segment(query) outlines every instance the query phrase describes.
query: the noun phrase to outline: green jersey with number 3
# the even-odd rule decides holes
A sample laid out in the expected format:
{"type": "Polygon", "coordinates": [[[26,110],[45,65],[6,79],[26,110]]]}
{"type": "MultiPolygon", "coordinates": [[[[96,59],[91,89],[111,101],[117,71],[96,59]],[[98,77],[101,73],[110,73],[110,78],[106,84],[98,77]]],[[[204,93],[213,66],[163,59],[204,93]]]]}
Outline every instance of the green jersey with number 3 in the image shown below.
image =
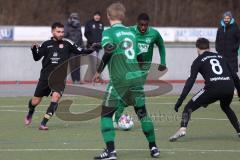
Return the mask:
{"type": "Polygon", "coordinates": [[[143,84],[144,79],[143,75],[147,74],[146,73],[140,69],[139,65],[137,60],[138,48],[136,44],[136,38],[135,36],[129,28],[124,26],[124,25],[119,23],[113,25],[109,28],[105,30],[104,29],[102,40],[102,47],[105,48],[105,53],[109,50],[104,47],[108,44],[112,44],[110,45],[114,47],[113,48],[109,54],[112,54],[110,61],[108,62],[108,66],[110,78],[110,82],[111,82],[118,85],[133,84],[137,82],[142,82],[143,84]]]}

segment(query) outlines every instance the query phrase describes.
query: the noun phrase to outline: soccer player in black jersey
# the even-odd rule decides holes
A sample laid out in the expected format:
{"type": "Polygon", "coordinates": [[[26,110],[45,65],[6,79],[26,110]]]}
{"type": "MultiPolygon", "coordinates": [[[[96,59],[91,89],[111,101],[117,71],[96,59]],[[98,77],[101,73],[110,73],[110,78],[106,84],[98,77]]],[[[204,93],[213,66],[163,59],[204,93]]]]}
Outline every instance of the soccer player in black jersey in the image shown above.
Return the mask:
{"type": "Polygon", "coordinates": [[[204,38],[200,38],[196,41],[196,45],[197,51],[199,56],[195,59],[191,67],[191,73],[185,84],[184,88],[175,106],[175,110],[177,113],[179,108],[191,89],[196,79],[198,72],[202,75],[205,81],[205,85],[203,89],[202,89],[194,96],[192,98],[187,104],[184,109],[182,115],[181,126],[179,130],[171,137],[170,136],[170,141],[175,141],[181,137],[185,136],[187,128],[188,123],[191,116],[191,113],[201,107],[207,107],[207,105],[219,100],[222,111],[226,114],[232,125],[235,129],[239,137],[240,135],[240,128],[238,120],[233,110],[231,109],[230,104],[232,100],[234,93],[234,87],[236,88],[238,93],[238,97],[240,97],[240,82],[239,78],[236,73],[232,70],[230,66],[222,56],[216,53],[210,52],[209,45],[209,41],[204,38]]]}
{"type": "MultiPolygon", "coordinates": [[[[52,72],[58,67],[65,62],[70,58],[70,53],[83,54],[89,54],[94,51],[94,47],[89,49],[84,49],[78,46],[73,42],[68,39],[63,38],[64,34],[64,25],[58,22],[54,22],[52,26],[52,38],[42,43],[41,47],[37,44],[33,44],[32,48],[31,48],[34,60],[37,61],[43,57],[42,62],[42,67],[39,80],[34,95],[30,100],[28,105],[29,111],[25,118],[25,124],[27,125],[31,124],[33,113],[34,115],[35,107],[42,101],[42,97],[51,95],[51,102],[43,118],[39,128],[41,130],[48,130],[48,127],[46,125],[48,121],[53,115],[57,108],[58,102],[62,96],[65,85],[65,79],[67,71],[67,65],[61,68],[61,74],[63,74],[62,79],[60,77],[61,85],[53,88],[54,84],[49,85],[49,78],[52,72]]],[[[56,79],[59,80],[59,77],[52,77],[56,79]]]]}

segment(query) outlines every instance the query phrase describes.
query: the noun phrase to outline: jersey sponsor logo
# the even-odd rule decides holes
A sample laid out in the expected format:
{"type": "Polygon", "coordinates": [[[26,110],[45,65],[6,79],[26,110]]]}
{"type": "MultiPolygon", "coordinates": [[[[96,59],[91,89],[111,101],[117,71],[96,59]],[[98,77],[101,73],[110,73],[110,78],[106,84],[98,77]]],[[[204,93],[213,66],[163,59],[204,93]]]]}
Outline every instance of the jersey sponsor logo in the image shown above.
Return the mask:
{"type": "Polygon", "coordinates": [[[211,80],[209,81],[213,81],[211,82],[216,81],[226,81],[230,80],[230,77],[214,77],[209,79],[211,80]]]}
{"type": "Polygon", "coordinates": [[[149,46],[148,44],[142,43],[138,43],[138,47],[140,50],[140,52],[148,52],[149,46]]]}
{"type": "Polygon", "coordinates": [[[117,32],[116,35],[117,37],[126,36],[131,36],[135,37],[135,35],[131,32],[119,31],[121,32],[117,32]]]}
{"type": "Polygon", "coordinates": [[[51,59],[51,63],[54,64],[58,64],[60,57],[59,59],[58,54],[59,53],[55,52],[54,51],[53,56],[53,57],[49,59],[51,59]]]}
{"type": "Polygon", "coordinates": [[[59,48],[62,48],[60,49],[64,48],[64,44],[59,44],[59,48]]]}
{"type": "Polygon", "coordinates": [[[47,48],[52,48],[53,46],[54,45],[51,45],[47,46],[47,48]]]}

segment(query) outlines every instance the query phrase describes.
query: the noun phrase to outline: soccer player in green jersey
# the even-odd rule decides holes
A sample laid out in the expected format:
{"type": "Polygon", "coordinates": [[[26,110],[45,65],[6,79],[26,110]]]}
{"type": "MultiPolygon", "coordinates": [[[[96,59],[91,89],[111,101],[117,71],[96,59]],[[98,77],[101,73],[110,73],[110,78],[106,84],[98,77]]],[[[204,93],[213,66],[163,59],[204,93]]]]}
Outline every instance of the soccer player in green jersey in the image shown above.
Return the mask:
{"type": "MultiPolygon", "coordinates": [[[[161,36],[158,31],[151,27],[149,27],[149,23],[150,19],[147,13],[140,13],[137,19],[137,25],[133,26],[130,27],[131,31],[135,34],[137,40],[137,44],[141,54],[139,55],[138,56],[138,60],[144,68],[145,70],[149,70],[151,66],[153,54],[154,45],[156,44],[158,48],[160,57],[159,66],[159,71],[163,71],[166,69],[165,50],[164,42],[161,36]]],[[[120,118],[126,106],[121,106],[120,108],[119,106],[114,116],[114,127],[118,129],[118,121],[120,118]]]]}
{"type": "Polygon", "coordinates": [[[165,50],[164,42],[159,32],[155,29],[151,27],[149,27],[149,23],[150,19],[147,13],[141,13],[138,17],[137,21],[137,25],[133,26],[130,27],[130,28],[134,33],[136,35],[138,48],[140,49],[141,55],[141,61],[149,65],[147,66],[150,67],[151,65],[153,54],[154,45],[157,45],[159,52],[160,57],[159,68],[161,71],[166,69],[165,50]]]}
{"type": "Polygon", "coordinates": [[[106,149],[98,156],[93,158],[102,160],[109,159],[117,159],[117,155],[115,149],[114,141],[115,137],[115,130],[113,126],[112,116],[118,107],[124,105],[133,105],[136,113],[141,123],[142,129],[149,143],[150,153],[152,157],[158,157],[160,154],[155,142],[155,138],[154,127],[151,119],[148,115],[146,110],[145,103],[144,91],[142,89],[145,79],[146,71],[142,70],[139,66],[137,59],[138,50],[137,49],[136,38],[130,29],[124,26],[122,22],[125,16],[125,8],[122,4],[118,2],[110,5],[107,9],[107,16],[109,20],[111,27],[103,32],[102,42],[102,46],[105,52],[98,70],[93,79],[94,82],[97,82],[104,67],[107,64],[109,70],[110,78],[110,82],[107,88],[102,105],[101,120],[101,130],[103,137],[104,141],[106,144],[106,149]]]}

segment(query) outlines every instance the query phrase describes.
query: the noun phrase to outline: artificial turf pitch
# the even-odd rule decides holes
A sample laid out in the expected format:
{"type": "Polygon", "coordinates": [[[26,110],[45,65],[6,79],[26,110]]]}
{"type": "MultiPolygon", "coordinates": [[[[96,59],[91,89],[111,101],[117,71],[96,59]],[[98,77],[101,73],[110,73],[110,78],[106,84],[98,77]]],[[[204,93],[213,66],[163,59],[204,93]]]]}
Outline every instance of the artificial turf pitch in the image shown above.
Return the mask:
{"type": "MultiPolygon", "coordinates": [[[[86,160],[91,159],[102,151],[105,146],[104,145],[99,127],[99,118],[87,121],[64,121],[55,116],[48,123],[49,131],[42,131],[38,130],[38,126],[49,103],[48,97],[42,101],[41,105],[37,107],[37,111],[33,118],[33,123],[29,126],[25,126],[23,122],[27,107],[26,105],[31,97],[0,97],[0,160],[86,160]]],[[[169,142],[168,140],[171,135],[175,133],[179,126],[180,120],[180,114],[184,106],[181,107],[179,113],[175,113],[173,108],[177,98],[177,96],[166,95],[164,96],[147,98],[146,103],[148,111],[154,121],[157,143],[161,151],[160,159],[165,160],[186,159],[193,160],[238,160],[240,156],[240,139],[236,134],[233,128],[230,124],[225,115],[221,110],[218,102],[213,104],[209,105],[207,109],[201,108],[197,111],[193,113],[186,136],[176,142],[169,142]]],[[[127,107],[126,112],[134,117],[135,127],[129,131],[116,131],[116,146],[118,159],[127,160],[148,160],[152,159],[150,156],[147,142],[141,130],[140,125],[133,111],[133,107],[127,107]]],[[[85,112],[95,108],[102,101],[97,99],[79,96],[64,96],[63,99],[72,99],[74,103],[70,109],[72,113],[76,114],[85,112]]],[[[240,119],[240,103],[237,98],[233,99],[232,108],[240,119]]]]}

